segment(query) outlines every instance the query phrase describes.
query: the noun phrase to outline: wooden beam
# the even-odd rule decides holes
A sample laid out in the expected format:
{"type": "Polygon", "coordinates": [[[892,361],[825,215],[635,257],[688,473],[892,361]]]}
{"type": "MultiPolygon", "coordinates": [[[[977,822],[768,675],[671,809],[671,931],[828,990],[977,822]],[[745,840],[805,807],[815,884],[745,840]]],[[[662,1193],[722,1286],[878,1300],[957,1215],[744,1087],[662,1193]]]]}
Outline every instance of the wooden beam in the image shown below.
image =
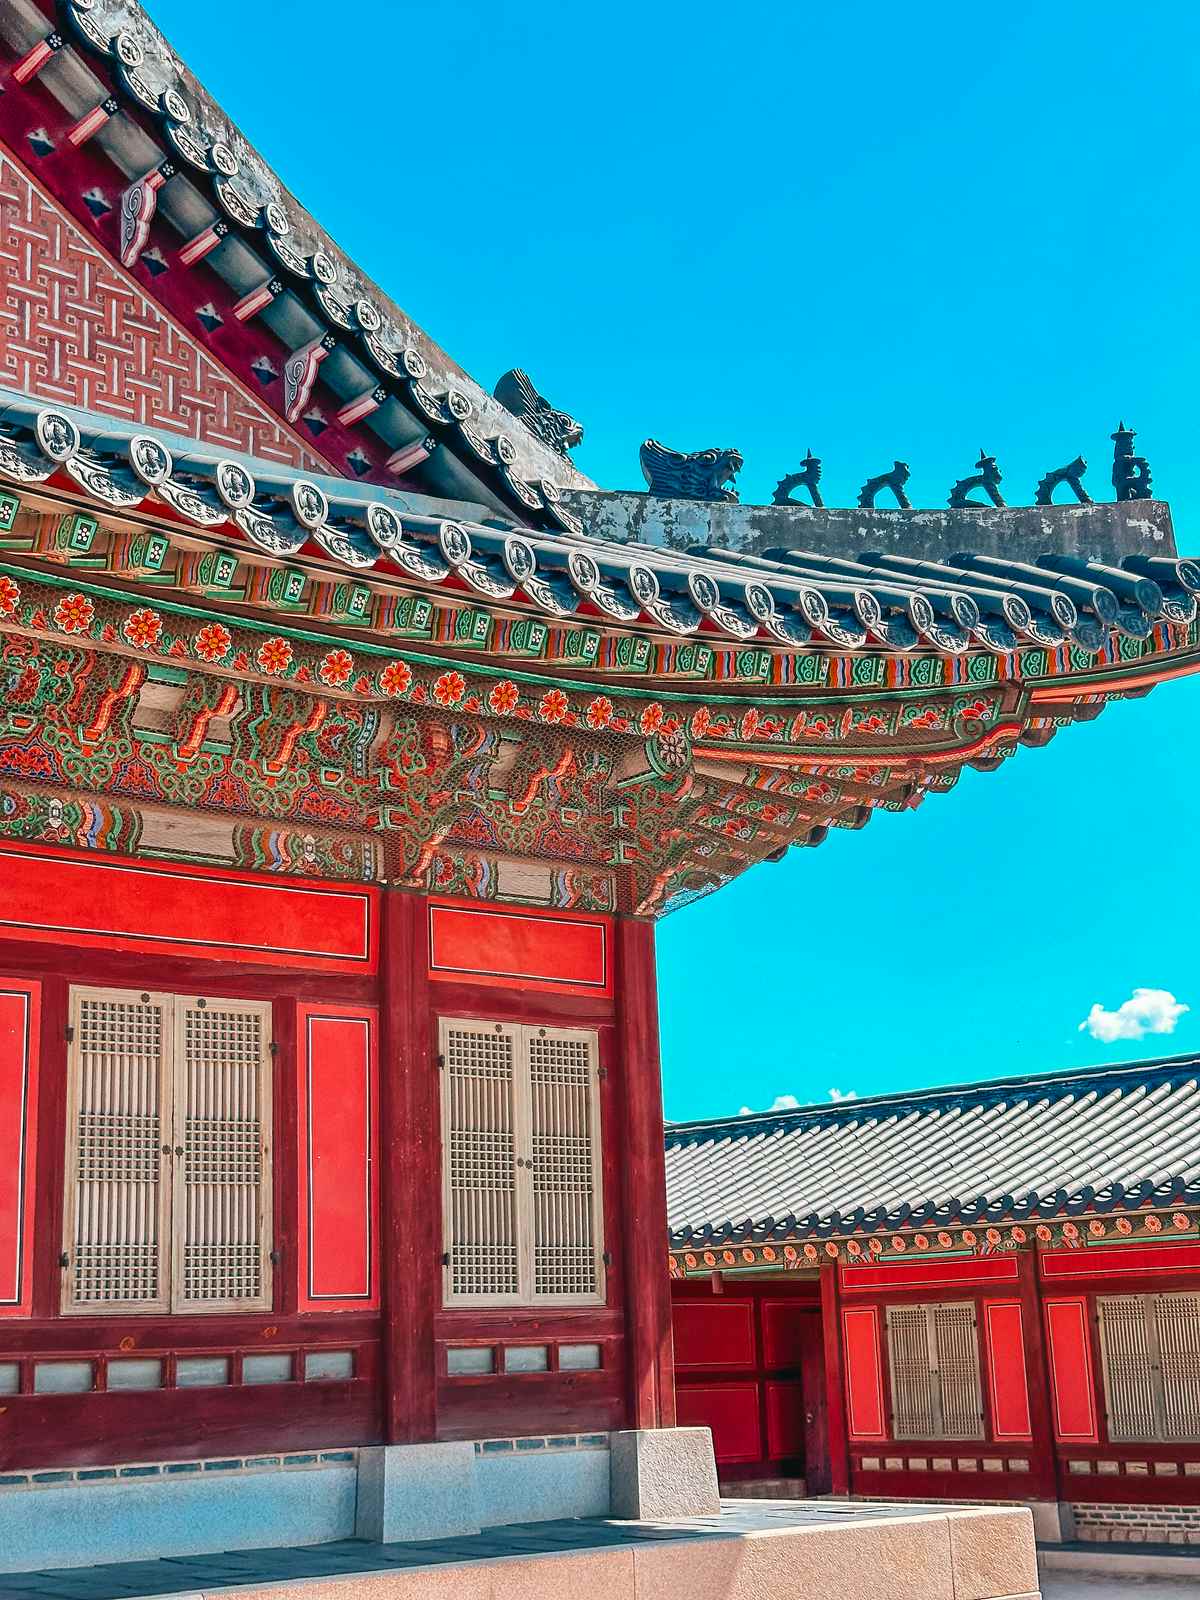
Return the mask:
{"type": "Polygon", "coordinates": [[[127,269],[136,265],[149,238],[151,224],[157,208],[157,196],[164,183],[174,175],[176,170],[172,162],[164,161],[140,178],[131,183],[123,193],[120,204],[120,261],[127,269]]]}
{"type": "Polygon", "coordinates": [[[441,1302],[440,1243],[440,1123],[438,1074],[432,1048],[432,1019],[428,980],[428,924],[425,896],[389,888],[383,895],[381,974],[382,1283],[384,1315],[384,1439],[389,1443],[431,1442],[436,1434],[436,1357],[434,1315],[441,1302]]]}
{"type": "Polygon", "coordinates": [[[119,104],[115,96],[110,96],[78,120],[68,131],[66,136],[69,143],[78,148],[95,135],[118,112],[119,104]]]}
{"type": "Polygon", "coordinates": [[[657,995],[653,924],[623,917],[616,925],[617,1008],[625,1121],[623,1128],[607,1128],[606,1138],[622,1138],[623,1207],[627,1356],[631,1392],[628,1426],[639,1428],[674,1426],[676,1417],[674,1383],[670,1283],[667,1270],[667,1219],[657,995]]]}
{"type": "Polygon", "coordinates": [[[373,387],[354,397],[341,407],[336,414],[336,422],[345,427],[349,427],[363,420],[381,406],[388,397],[388,391],[383,385],[373,387]]]}
{"type": "Polygon", "coordinates": [[[233,305],[232,314],[237,321],[246,321],[272,303],[274,299],[283,293],[283,281],[272,277],[253,288],[233,305]]]}
{"type": "Polygon", "coordinates": [[[850,1467],[845,1399],[844,1365],[841,1338],[840,1298],[837,1263],[822,1265],[819,1274],[825,1371],[825,1401],[827,1410],[830,1493],[845,1496],[850,1490],[850,1467]]]}
{"type": "Polygon", "coordinates": [[[395,475],[402,475],[431,457],[436,445],[435,441],[428,437],[399,448],[388,457],[384,464],[385,469],[395,475]]]}
{"type": "Polygon", "coordinates": [[[13,67],[11,76],[15,83],[23,85],[31,80],[40,73],[54,55],[63,47],[64,41],[63,36],[56,32],[51,32],[31,48],[13,67]]]}
{"type": "Polygon", "coordinates": [[[178,253],[179,264],[189,267],[195,265],[214,250],[229,234],[229,225],[222,220],[217,220],[186,243],[178,253]]]}
{"type": "Polygon", "coordinates": [[[285,419],[292,424],[300,417],[314,387],[319,366],[334,347],[336,341],[329,333],[311,341],[291,354],[286,363],[284,373],[285,401],[285,419]]]}

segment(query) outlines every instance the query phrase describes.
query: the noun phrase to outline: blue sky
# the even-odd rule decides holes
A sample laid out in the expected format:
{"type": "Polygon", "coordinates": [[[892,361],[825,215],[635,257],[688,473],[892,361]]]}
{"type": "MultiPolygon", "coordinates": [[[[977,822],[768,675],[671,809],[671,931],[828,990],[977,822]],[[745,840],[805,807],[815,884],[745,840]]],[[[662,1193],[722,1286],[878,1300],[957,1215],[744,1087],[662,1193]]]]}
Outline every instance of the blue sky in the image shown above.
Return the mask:
{"type": "MultiPolygon", "coordinates": [[[[1107,496],[1111,430],[1121,416],[1137,429],[1186,551],[1200,555],[1198,148],[1191,124],[1200,81],[1200,8],[1167,0],[1137,10],[1105,0],[857,6],[498,3],[429,7],[344,1],[332,29],[327,5],[297,0],[253,43],[244,0],[148,0],[171,42],[339,243],[483,384],[517,364],[587,428],[577,464],[606,487],[641,487],[636,449],[648,434],[684,450],[731,444],[743,450],[742,499],[763,500],[810,446],[824,458],[827,501],[849,503],[863,478],[906,458],[914,504],[939,504],[982,447],[999,457],[1010,502],[1027,501],[1041,472],[1083,451],[1093,493],[1107,496]]],[[[1188,680],[1125,704],[986,775],[967,773],[953,792],[765,868],[663,923],[659,937],[666,1109],[673,1118],[732,1112],[789,1094],[806,1099],[1200,1049],[1195,900],[1200,682],[1188,680]],[[1077,1029],[1095,1002],[1113,1011],[1139,987],[1167,990],[1186,1006],[1172,1033],[1105,1042],[1077,1029]]]]}

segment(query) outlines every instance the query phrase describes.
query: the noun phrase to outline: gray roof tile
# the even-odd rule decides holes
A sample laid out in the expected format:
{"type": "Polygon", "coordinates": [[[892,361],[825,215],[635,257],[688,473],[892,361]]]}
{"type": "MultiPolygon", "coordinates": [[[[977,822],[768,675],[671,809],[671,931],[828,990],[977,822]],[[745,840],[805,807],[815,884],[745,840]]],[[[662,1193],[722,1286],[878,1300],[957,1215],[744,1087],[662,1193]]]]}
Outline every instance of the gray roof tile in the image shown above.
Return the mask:
{"type": "Polygon", "coordinates": [[[756,1237],[803,1237],[892,1228],[911,1220],[941,1223],[1135,1207],[1153,1196],[1157,1203],[1200,1203],[1200,1056],[1179,1056],[1156,1061],[896,1094],[793,1110],[669,1125],[666,1131],[668,1222],[673,1246],[756,1237]]]}

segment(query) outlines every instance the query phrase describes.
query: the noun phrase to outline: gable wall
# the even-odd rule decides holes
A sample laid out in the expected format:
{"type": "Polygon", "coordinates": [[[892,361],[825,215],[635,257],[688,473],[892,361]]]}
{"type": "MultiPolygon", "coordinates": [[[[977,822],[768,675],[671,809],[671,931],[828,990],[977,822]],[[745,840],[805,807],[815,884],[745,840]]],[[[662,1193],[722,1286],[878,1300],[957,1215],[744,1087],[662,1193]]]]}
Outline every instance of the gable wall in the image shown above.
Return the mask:
{"type": "Polygon", "coordinates": [[[79,406],[131,422],[178,431],[212,445],[319,472],[331,470],[321,457],[304,445],[265,405],[220,367],[118,267],[89,241],[70,216],[0,147],[0,384],[58,403],[79,406]]]}

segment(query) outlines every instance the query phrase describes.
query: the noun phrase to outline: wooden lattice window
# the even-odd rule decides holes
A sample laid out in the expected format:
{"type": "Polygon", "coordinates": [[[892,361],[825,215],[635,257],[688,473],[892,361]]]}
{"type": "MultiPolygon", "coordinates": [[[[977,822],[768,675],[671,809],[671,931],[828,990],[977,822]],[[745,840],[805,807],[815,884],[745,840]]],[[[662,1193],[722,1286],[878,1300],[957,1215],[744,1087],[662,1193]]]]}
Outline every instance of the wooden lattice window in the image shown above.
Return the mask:
{"type": "Polygon", "coordinates": [[[893,1436],[898,1439],[930,1440],[983,1438],[983,1415],[976,1313],[974,1303],[961,1301],[922,1305],[895,1305],[887,1307],[888,1353],[891,1382],[893,1436]]]}
{"type": "Polygon", "coordinates": [[[1200,1438],[1200,1294],[1191,1293],[1100,1296],[1097,1301],[1108,1431],[1112,1442],[1190,1441],[1200,1438]]]}
{"type": "Polygon", "coordinates": [[[440,1026],[444,1168],[445,1295],[448,1304],[602,1303],[604,1295],[597,1037],[591,1032],[442,1018],[440,1026]]]}
{"type": "Polygon", "coordinates": [[[63,1306],[64,1311],[218,1311],[270,1308],[270,1005],[113,990],[75,988],[71,997],[63,1306]]]}

